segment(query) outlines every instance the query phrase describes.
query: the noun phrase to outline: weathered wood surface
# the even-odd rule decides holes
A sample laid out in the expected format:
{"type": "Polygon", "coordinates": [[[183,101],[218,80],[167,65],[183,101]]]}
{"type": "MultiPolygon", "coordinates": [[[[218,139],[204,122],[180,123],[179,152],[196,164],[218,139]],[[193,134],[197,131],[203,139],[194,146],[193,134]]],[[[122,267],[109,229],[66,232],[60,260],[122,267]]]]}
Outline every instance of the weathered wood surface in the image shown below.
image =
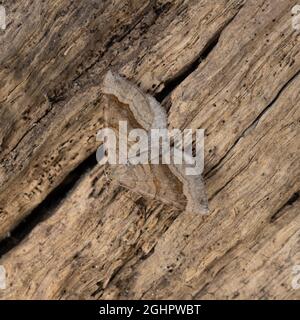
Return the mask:
{"type": "Polygon", "coordinates": [[[77,1],[73,3],[60,0],[43,3],[24,1],[7,1],[9,25],[1,39],[2,50],[0,75],[0,139],[1,143],[0,196],[0,251],[5,252],[0,261],[8,272],[8,289],[0,291],[1,299],[23,298],[27,299],[182,298],[206,299],[221,298],[279,299],[283,298],[300,299],[300,291],[292,288],[292,267],[300,263],[300,222],[299,218],[300,164],[300,36],[291,26],[291,9],[298,1],[263,0],[231,1],[77,1]],[[96,151],[97,145],[95,135],[103,124],[103,99],[100,90],[103,74],[111,67],[162,101],[168,112],[169,127],[206,129],[205,178],[211,213],[204,217],[190,213],[175,211],[155,201],[140,198],[126,189],[106,185],[101,166],[89,166],[58,203],[52,193],[76,167],[96,151]],[[38,218],[19,244],[20,233],[17,226],[26,217],[30,220],[33,214],[38,218]],[[16,238],[16,245],[10,246],[12,238],[6,238],[9,233],[16,238]],[[31,19],[26,18],[30,10],[38,13],[31,19]],[[46,196],[55,204],[47,208],[46,196]]]}
{"type": "MultiPolygon", "coordinates": [[[[142,88],[151,92],[159,91],[169,81],[183,72],[191,63],[200,58],[208,43],[216,37],[242,6],[243,1],[171,1],[146,1],[143,7],[142,1],[116,1],[110,7],[105,4],[94,6],[102,1],[92,1],[88,7],[85,0],[71,4],[67,1],[57,1],[56,5],[44,5],[40,11],[42,16],[36,15],[37,24],[45,20],[42,30],[35,28],[36,35],[13,32],[6,31],[8,39],[4,39],[6,45],[11,48],[2,60],[1,76],[5,85],[1,90],[1,159],[0,234],[2,238],[61,182],[63,178],[90,154],[96,150],[95,136],[102,123],[100,86],[102,76],[108,67],[114,66],[123,74],[141,84],[142,88]],[[26,50],[23,60],[21,53],[26,50]]],[[[24,2],[22,6],[17,1],[14,5],[18,8],[10,18],[16,19],[10,28],[19,26],[19,22],[24,20],[24,29],[31,27],[32,22],[24,18],[23,10],[30,11],[30,4],[24,2]]],[[[34,8],[39,5],[36,1],[30,3],[34,8]]]]}

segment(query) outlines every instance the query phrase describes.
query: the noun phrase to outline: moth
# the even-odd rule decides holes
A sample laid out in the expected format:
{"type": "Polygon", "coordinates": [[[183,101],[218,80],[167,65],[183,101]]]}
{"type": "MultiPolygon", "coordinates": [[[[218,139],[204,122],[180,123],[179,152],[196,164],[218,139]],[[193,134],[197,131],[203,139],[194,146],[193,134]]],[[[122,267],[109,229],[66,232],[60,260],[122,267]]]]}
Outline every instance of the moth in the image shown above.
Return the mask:
{"type": "MultiPolygon", "coordinates": [[[[100,147],[97,152],[97,158],[102,159],[116,148],[119,154],[119,160],[122,158],[121,164],[108,164],[106,172],[108,179],[115,182],[128,189],[144,197],[157,200],[169,206],[185,211],[195,213],[204,214],[208,213],[208,203],[203,180],[201,174],[195,175],[186,175],[188,163],[177,163],[174,160],[169,163],[161,163],[161,160],[165,158],[165,154],[159,150],[149,151],[149,146],[153,146],[152,141],[154,136],[149,134],[161,130],[167,130],[167,115],[165,110],[155,98],[150,95],[143,92],[139,87],[112,71],[108,71],[103,80],[101,91],[105,98],[104,109],[104,115],[106,126],[115,132],[118,137],[119,143],[112,139],[113,143],[100,147]],[[145,148],[141,147],[135,149],[134,139],[128,139],[125,135],[130,132],[148,133],[144,141],[145,148]],[[139,158],[144,157],[150,157],[152,161],[148,163],[134,163],[132,158],[136,156],[139,158]],[[124,147],[124,143],[119,141],[128,141],[135,153],[135,155],[129,153],[124,147]],[[120,130],[120,123],[126,123],[126,130],[120,130]]],[[[171,160],[175,159],[180,147],[176,144],[176,140],[173,139],[169,155],[171,160]]],[[[104,139],[102,135],[98,140],[104,139]]]]}

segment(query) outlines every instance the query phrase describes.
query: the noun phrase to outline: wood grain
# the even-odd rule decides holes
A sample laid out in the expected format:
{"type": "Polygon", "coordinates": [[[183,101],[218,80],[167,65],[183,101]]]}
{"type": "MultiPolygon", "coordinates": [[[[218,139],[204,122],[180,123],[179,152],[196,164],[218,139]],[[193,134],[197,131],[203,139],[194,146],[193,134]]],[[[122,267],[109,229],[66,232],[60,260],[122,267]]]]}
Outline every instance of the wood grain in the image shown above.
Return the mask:
{"type": "Polygon", "coordinates": [[[8,275],[8,289],[0,291],[1,299],[295,299],[300,299],[300,291],[292,288],[292,267],[300,264],[300,222],[299,217],[300,165],[300,36],[291,26],[291,8],[298,2],[293,0],[201,1],[115,1],[108,6],[80,1],[74,6],[58,0],[41,6],[41,14],[45,22],[40,29],[31,26],[39,20],[25,20],[27,1],[9,2],[15,10],[3,42],[6,59],[1,59],[0,81],[0,117],[1,157],[0,180],[0,234],[3,239],[9,231],[18,239],[16,226],[36,208],[42,216],[18,244],[5,249],[5,239],[0,245],[5,253],[0,260],[8,275]],[[138,195],[123,187],[107,183],[103,167],[96,165],[85,171],[63,197],[53,207],[45,208],[44,202],[66,177],[97,149],[96,133],[103,125],[103,108],[105,100],[100,91],[103,75],[111,67],[144,90],[160,99],[168,114],[168,128],[202,128],[206,129],[205,152],[205,180],[211,212],[207,217],[178,210],[138,195]]]}
{"type": "Polygon", "coordinates": [[[97,5],[98,1],[93,1],[87,6],[85,1],[78,1],[70,6],[68,1],[55,1],[56,5],[43,4],[40,16],[36,15],[37,23],[46,18],[43,29],[33,28],[30,21],[24,18],[29,10],[36,7],[36,2],[25,3],[12,2],[11,26],[6,31],[5,51],[8,57],[2,62],[2,82],[8,83],[1,90],[1,156],[0,179],[1,183],[0,208],[0,238],[4,238],[24,218],[85,159],[96,150],[95,136],[102,123],[100,85],[104,74],[110,66],[118,68],[120,73],[140,85],[144,91],[159,92],[173,79],[183,74],[193,63],[199,59],[209,44],[235,16],[245,1],[240,0],[228,1],[149,1],[144,4],[139,1],[116,1],[109,6],[97,5]],[[19,54],[21,49],[30,51],[30,56],[19,54]],[[34,29],[34,35],[26,31],[34,29]],[[31,63],[34,55],[38,60],[31,63]],[[24,25],[18,25],[24,19],[24,25]],[[21,65],[22,72],[17,72],[21,65]]]}

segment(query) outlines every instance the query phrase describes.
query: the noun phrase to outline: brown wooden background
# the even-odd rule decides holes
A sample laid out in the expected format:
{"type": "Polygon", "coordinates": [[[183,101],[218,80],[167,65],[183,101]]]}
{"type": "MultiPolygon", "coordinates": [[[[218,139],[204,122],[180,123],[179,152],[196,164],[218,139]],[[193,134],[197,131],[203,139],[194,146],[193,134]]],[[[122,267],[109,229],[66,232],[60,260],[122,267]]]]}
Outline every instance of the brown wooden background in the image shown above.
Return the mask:
{"type": "Polygon", "coordinates": [[[0,299],[105,299],[109,298],[142,299],[300,299],[300,291],[292,289],[293,267],[300,264],[300,163],[300,34],[292,28],[291,8],[297,4],[297,0],[115,0],[111,1],[89,0],[21,0],[9,0],[4,3],[7,10],[7,29],[0,32],[0,238],[1,265],[7,269],[7,290],[0,290],[0,299]],[[111,67],[159,99],[167,110],[170,127],[205,128],[205,179],[211,212],[206,217],[174,211],[152,200],[136,201],[137,197],[123,188],[111,188],[104,192],[103,169],[96,165],[95,154],[97,146],[95,135],[103,124],[103,100],[99,89],[104,74],[111,67]]]}

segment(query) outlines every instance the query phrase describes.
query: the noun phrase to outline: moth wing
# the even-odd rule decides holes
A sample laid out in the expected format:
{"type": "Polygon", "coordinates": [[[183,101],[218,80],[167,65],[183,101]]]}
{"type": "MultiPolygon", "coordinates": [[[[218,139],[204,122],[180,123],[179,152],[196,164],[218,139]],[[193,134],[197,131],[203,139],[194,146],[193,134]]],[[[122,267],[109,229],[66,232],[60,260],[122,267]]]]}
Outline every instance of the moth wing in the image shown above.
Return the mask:
{"type": "Polygon", "coordinates": [[[127,189],[144,197],[157,200],[167,205],[169,205],[181,210],[184,210],[186,206],[186,198],[183,193],[182,185],[170,171],[167,165],[156,165],[144,164],[142,165],[114,165],[110,167],[109,178],[127,189]]]}

